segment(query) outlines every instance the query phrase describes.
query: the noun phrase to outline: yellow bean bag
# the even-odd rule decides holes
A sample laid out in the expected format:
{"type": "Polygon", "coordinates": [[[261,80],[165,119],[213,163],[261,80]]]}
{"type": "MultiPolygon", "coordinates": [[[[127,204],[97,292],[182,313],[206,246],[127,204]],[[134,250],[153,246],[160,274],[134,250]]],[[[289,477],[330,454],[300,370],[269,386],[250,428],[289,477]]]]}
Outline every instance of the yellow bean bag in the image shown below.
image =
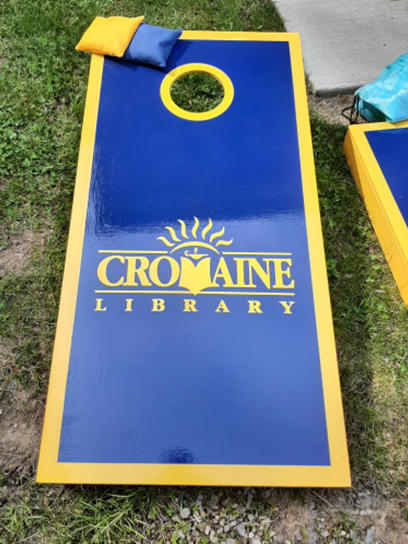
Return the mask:
{"type": "Polygon", "coordinates": [[[144,19],[144,17],[128,18],[118,16],[106,18],[100,17],[96,17],[92,23],[86,31],[75,49],[79,51],[118,57],[122,57],[138,27],[144,19]]]}

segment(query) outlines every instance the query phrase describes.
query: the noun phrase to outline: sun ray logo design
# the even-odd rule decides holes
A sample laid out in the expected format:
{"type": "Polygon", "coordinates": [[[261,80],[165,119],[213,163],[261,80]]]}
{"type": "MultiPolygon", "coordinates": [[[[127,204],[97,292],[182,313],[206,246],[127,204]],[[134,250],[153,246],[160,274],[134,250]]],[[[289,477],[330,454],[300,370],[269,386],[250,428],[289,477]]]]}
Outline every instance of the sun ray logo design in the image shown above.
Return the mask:
{"type": "MultiPolygon", "coordinates": [[[[239,240],[225,239],[225,227],[220,225],[214,226],[211,219],[202,226],[195,216],[193,223],[187,226],[183,220],[178,220],[180,227],[164,226],[165,234],[155,239],[166,247],[146,249],[133,248],[128,251],[120,250],[99,250],[99,253],[109,253],[98,264],[96,274],[100,283],[106,287],[118,288],[117,292],[140,294],[169,294],[216,295],[220,294],[237,295],[256,294],[264,296],[294,296],[294,292],[285,291],[294,289],[294,281],[291,277],[292,253],[263,251],[244,251],[239,246],[239,240]],[[234,240],[242,251],[229,250],[234,240]],[[136,287],[134,291],[128,289],[136,287]]],[[[106,293],[98,289],[95,293],[106,293]]],[[[132,302],[127,299],[127,305],[132,302]]]]}
{"type": "Polygon", "coordinates": [[[164,228],[170,233],[171,241],[163,236],[156,238],[167,246],[166,247],[171,248],[169,252],[171,254],[181,249],[185,249],[184,254],[186,256],[180,258],[181,270],[180,275],[179,286],[188,289],[194,296],[204,289],[212,286],[210,267],[210,263],[211,259],[207,253],[198,253],[198,248],[204,248],[219,255],[218,246],[230,246],[234,240],[225,240],[221,239],[225,231],[224,227],[220,230],[211,234],[212,226],[212,222],[210,218],[207,225],[198,233],[200,221],[194,216],[194,224],[191,230],[191,236],[194,240],[191,239],[187,233],[187,228],[184,221],[178,220],[180,224],[180,239],[177,235],[174,229],[168,226],[164,228]],[[187,248],[194,248],[193,253],[187,248]],[[205,240],[208,234],[208,241],[205,240]]]}
{"type": "MultiPolygon", "coordinates": [[[[185,247],[194,246],[204,247],[213,251],[219,255],[219,251],[215,248],[219,246],[230,246],[234,239],[228,241],[222,240],[217,240],[214,247],[212,244],[213,240],[217,239],[224,235],[225,230],[224,226],[220,231],[214,233],[209,236],[209,243],[205,242],[207,234],[212,230],[212,222],[209,218],[207,226],[202,229],[201,234],[202,242],[197,237],[197,233],[199,226],[199,220],[194,216],[194,224],[191,230],[191,235],[196,241],[184,242],[178,238],[173,228],[168,226],[164,228],[169,231],[172,242],[181,242],[180,244],[176,245],[163,236],[156,238],[165,244],[168,248],[172,248],[170,254],[185,247]]],[[[187,234],[187,230],[185,222],[181,220],[178,220],[181,226],[180,229],[180,234],[183,239],[191,240],[187,234]]]]}

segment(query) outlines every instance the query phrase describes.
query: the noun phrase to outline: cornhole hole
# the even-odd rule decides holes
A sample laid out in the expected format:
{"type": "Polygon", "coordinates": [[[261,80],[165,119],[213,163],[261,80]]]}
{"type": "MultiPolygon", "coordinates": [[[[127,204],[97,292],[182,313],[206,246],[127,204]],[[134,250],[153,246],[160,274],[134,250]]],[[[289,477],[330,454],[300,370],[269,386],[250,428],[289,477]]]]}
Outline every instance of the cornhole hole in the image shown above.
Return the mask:
{"type": "Polygon", "coordinates": [[[343,147],[349,165],[386,258],[405,304],[408,305],[408,232],[407,228],[408,216],[408,164],[407,160],[408,138],[408,122],[403,122],[394,125],[389,123],[376,123],[368,125],[354,125],[349,127],[343,147]]]}
{"type": "Polygon", "coordinates": [[[184,32],[165,71],[98,56],[92,58],[64,279],[37,477],[38,482],[71,483],[281,486],[350,486],[349,469],[320,221],[299,37],[291,34],[184,32]],[[224,86],[224,99],[212,112],[188,113],[174,105],[170,95],[171,84],[180,76],[193,72],[209,73],[224,86]]]}

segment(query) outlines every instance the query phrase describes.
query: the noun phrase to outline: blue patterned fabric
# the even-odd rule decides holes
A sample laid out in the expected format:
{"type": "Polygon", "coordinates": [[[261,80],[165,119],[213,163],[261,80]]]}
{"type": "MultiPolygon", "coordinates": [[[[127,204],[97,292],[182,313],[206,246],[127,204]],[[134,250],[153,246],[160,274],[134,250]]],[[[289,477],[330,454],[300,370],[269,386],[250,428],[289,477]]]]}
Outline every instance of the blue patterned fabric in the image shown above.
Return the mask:
{"type": "Polygon", "coordinates": [[[142,23],[136,31],[125,52],[122,58],[129,61],[138,62],[152,65],[164,68],[175,44],[182,33],[182,29],[172,30],[146,24],[142,23]]]}

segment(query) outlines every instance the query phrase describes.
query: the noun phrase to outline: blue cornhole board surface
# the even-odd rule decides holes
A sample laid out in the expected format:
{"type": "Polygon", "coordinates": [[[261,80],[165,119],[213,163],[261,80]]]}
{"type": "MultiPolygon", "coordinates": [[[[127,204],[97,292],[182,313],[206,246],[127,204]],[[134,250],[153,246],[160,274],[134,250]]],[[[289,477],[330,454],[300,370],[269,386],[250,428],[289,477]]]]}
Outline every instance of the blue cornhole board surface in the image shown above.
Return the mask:
{"type": "Polygon", "coordinates": [[[408,158],[407,154],[408,150],[408,128],[398,128],[400,129],[371,131],[365,133],[366,137],[390,189],[395,201],[406,224],[408,224],[408,158]]]}
{"type": "MultiPolygon", "coordinates": [[[[313,176],[307,194],[302,180],[298,132],[309,128],[296,110],[290,46],[295,47],[294,37],[262,41],[206,38],[198,39],[180,39],[165,70],[149,68],[111,58],[95,59],[90,79],[100,83],[90,174],[84,183],[88,190],[75,196],[74,207],[83,208],[84,228],[71,226],[71,251],[79,256],[78,280],[72,288],[64,284],[63,290],[75,296],[71,325],[60,314],[60,333],[69,349],[60,359],[54,357],[38,477],[38,481],[108,483],[181,483],[263,485],[348,485],[348,466],[318,215],[312,236],[305,218],[305,198],[317,205],[313,176]],[[214,66],[226,74],[234,86],[234,99],[223,115],[198,123],[175,116],[164,106],[159,93],[164,76],[189,62],[214,66]],[[203,282],[198,292],[181,280],[188,259],[190,270],[207,259],[212,284],[203,282]],[[310,243],[318,246],[324,294],[311,276],[310,243]],[[133,286],[128,277],[128,266],[134,256],[133,264],[150,263],[144,275],[133,274],[133,286]],[[319,335],[328,334],[332,344],[323,359],[319,335]],[[324,311],[316,317],[315,298],[323,297],[324,311]],[[324,393],[323,365],[332,383],[324,393]],[[324,321],[329,323],[328,333],[317,331],[324,321]],[[155,277],[152,263],[160,258],[155,277]],[[53,404],[60,417],[51,415],[53,404]],[[180,278],[173,282],[179,265],[180,278]],[[64,402],[55,399],[60,391],[64,402]]],[[[69,247],[66,274],[70,264],[69,247]]]]}
{"type": "Polygon", "coordinates": [[[397,124],[381,123],[354,125],[349,127],[343,147],[347,160],[386,258],[405,304],[408,305],[408,193],[407,189],[408,179],[408,164],[406,154],[408,143],[408,123],[405,121],[397,124]]]}

